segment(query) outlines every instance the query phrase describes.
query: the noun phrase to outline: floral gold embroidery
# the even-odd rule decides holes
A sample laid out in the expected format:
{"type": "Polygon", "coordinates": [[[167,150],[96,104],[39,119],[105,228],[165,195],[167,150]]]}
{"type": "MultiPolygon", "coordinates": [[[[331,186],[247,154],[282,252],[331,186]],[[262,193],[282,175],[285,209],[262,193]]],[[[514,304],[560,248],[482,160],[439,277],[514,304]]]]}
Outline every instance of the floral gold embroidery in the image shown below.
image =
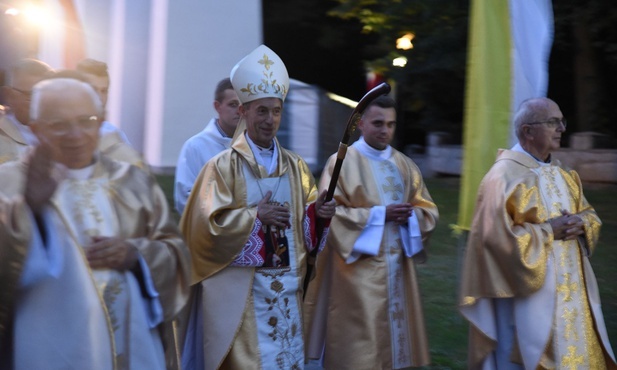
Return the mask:
{"type": "Polygon", "coordinates": [[[270,289],[274,295],[268,296],[263,298],[268,307],[267,311],[271,312],[267,320],[267,324],[272,328],[268,336],[275,342],[279,341],[280,351],[276,356],[276,360],[277,368],[281,370],[288,369],[296,369],[301,370],[303,367],[303,358],[301,354],[295,353],[292,347],[295,338],[301,335],[300,323],[296,317],[292,317],[291,312],[290,301],[288,297],[280,298],[285,289],[284,283],[277,279],[290,270],[286,269],[260,269],[256,271],[264,276],[273,279],[270,285],[270,289]]]}
{"type": "Polygon", "coordinates": [[[259,84],[247,83],[246,87],[241,88],[240,91],[244,93],[248,94],[248,96],[256,95],[261,92],[265,93],[269,93],[271,88],[274,93],[282,93],[283,97],[287,94],[287,90],[285,84],[281,84],[273,77],[273,73],[270,68],[275,62],[270,59],[267,54],[264,54],[263,58],[257,62],[264,66],[266,70],[262,71],[264,77],[259,84]]]}

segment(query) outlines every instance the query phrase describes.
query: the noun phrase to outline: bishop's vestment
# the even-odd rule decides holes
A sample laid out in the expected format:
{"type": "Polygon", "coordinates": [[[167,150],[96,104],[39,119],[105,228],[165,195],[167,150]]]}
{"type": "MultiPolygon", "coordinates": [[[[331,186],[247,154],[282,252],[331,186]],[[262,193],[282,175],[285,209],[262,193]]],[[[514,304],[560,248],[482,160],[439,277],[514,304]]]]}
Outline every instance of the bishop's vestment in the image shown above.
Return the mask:
{"type": "Polygon", "coordinates": [[[304,326],[302,314],[302,284],[306,269],[306,260],[309,252],[317,247],[315,202],[317,198],[317,187],[306,163],[297,155],[280,147],[277,140],[273,139],[272,165],[269,169],[258,163],[246,134],[241,134],[233,142],[231,148],[216,156],[207,163],[197,179],[189,197],[181,222],[181,228],[192,254],[192,283],[199,291],[192,310],[183,356],[184,368],[211,369],[283,369],[302,368],[304,361],[304,326]],[[289,207],[291,215],[288,228],[264,227],[257,216],[257,205],[268,191],[272,192],[271,202],[289,207]]]}

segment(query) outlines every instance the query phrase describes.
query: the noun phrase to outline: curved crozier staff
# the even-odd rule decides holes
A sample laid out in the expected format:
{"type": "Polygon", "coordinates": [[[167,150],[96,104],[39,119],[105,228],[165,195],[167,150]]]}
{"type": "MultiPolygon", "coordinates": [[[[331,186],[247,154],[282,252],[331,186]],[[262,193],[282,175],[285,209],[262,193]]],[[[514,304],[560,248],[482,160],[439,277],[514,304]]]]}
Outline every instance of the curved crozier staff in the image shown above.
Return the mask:
{"type": "MultiPolygon", "coordinates": [[[[343,161],[346,155],[349,141],[357,126],[357,124],[366,108],[373,100],[382,95],[388,94],[391,90],[391,86],[386,83],[383,83],[373,88],[362,97],[352,112],[348,120],[346,128],[338,148],[336,161],[334,166],[327,193],[324,202],[328,202],[333,198],[343,161]]],[[[320,240],[315,248],[309,254],[306,276],[304,280],[304,295],[306,295],[308,284],[312,276],[315,259],[320,244],[320,240]]],[[[319,238],[321,238],[324,220],[318,217],[316,230],[319,238]]]]}

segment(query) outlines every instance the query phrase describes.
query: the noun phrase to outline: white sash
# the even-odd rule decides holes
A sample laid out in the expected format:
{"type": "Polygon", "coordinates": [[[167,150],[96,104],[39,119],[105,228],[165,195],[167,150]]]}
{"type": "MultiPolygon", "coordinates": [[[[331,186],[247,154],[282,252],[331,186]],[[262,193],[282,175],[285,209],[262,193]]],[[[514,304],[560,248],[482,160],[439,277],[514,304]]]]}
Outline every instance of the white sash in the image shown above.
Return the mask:
{"type": "MultiPolygon", "coordinates": [[[[405,368],[411,366],[411,342],[412,338],[408,330],[409,326],[409,314],[406,303],[406,299],[403,278],[402,259],[407,257],[403,250],[404,243],[401,239],[408,237],[408,233],[402,233],[398,225],[391,222],[384,225],[383,242],[385,249],[385,257],[388,268],[388,306],[392,352],[393,368],[405,368]]],[[[404,183],[395,164],[389,160],[375,160],[369,158],[373,176],[380,194],[381,204],[385,206],[392,204],[399,204],[405,201],[404,183]]]]}

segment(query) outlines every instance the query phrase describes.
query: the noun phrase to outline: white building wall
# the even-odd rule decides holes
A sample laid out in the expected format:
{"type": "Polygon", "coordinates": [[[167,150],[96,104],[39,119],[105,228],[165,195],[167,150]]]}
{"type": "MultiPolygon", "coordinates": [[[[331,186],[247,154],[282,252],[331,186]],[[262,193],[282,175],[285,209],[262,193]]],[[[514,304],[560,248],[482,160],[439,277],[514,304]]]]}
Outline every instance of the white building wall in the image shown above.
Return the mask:
{"type": "Polygon", "coordinates": [[[144,148],[144,154],[148,163],[156,169],[165,170],[175,166],[180,149],[185,140],[200,131],[215,113],[213,103],[215,85],[223,78],[227,77],[236,62],[263,42],[261,0],[204,1],[200,0],[184,1],[154,0],[153,12],[155,21],[152,25],[151,36],[150,80],[154,82],[148,92],[145,135],[147,142],[144,148]],[[168,17],[163,20],[163,13],[168,17]]]}
{"type": "MultiPolygon", "coordinates": [[[[228,76],[235,63],[263,42],[263,33],[261,0],[74,0],[86,37],[85,45],[86,57],[108,62],[111,79],[110,93],[107,114],[108,120],[126,133],[133,146],[144,155],[146,161],[157,171],[171,170],[175,165],[182,144],[190,137],[200,131],[215,113],[213,106],[214,90],[219,80],[228,76]]],[[[39,58],[56,68],[64,68],[62,32],[50,29],[41,35],[39,58]]],[[[52,10],[57,22],[62,22],[62,10],[57,0],[46,0],[42,2],[52,10]]]]}

